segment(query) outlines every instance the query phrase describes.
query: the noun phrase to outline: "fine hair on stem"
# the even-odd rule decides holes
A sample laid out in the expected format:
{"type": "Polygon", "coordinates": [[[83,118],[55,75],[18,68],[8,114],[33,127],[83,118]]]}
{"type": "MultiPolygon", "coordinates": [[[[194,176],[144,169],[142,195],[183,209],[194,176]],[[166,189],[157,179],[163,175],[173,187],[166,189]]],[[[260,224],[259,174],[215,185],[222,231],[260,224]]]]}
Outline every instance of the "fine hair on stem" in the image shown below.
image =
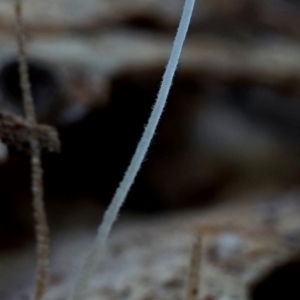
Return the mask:
{"type": "Polygon", "coordinates": [[[166,103],[167,99],[173,79],[179,60],[190,22],[195,0],[185,0],[184,6],[177,32],[174,40],[172,50],[162,80],[161,86],[150,116],[138,145],[128,167],[116,191],[110,204],[104,214],[103,220],[99,228],[95,241],[80,273],[72,299],[75,300],[86,300],[88,284],[97,266],[99,260],[104,254],[106,243],[112,227],[118,216],[120,209],[123,204],[139,170],[144,160],[166,103]]]}

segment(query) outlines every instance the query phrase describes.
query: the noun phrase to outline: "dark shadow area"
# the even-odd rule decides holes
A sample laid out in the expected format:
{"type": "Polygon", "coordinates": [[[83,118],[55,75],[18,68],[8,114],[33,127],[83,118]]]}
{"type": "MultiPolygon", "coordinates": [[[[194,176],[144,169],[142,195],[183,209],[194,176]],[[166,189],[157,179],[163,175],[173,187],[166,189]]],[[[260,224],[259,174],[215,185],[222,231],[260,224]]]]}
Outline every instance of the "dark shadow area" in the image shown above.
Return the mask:
{"type": "MultiPolygon", "coordinates": [[[[132,78],[128,73],[114,79],[110,104],[104,109],[95,110],[86,118],[80,122],[61,129],[60,136],[62,143],[62,152],[59,156],[47,155],[45,162],[46,190],[57,198],[57,194],[65,200],[70,199],[89,197],[104,203],[108,203],[125,171],[135,149],[151,110],[152,105],[155,98],[155,87],[159,85],[159,71],[150,78],[149,74],[138,79],[132,78]]],[[[142,177],[138,176],[130,192],[126,206],[128,208],[146,212],[160,211],[160,205],[156,197],[142,177]]]]}
{"type": "Polygon", "coordinates": [[[162,27],[158,20],[150,16],[146,15],[134,15],[127,19],[124,25],[130,28],[133,28],[138,30],[142,29],[143,30],[150,31],[154,31],[161,32],[163,28],[162,27]]]}
{"type": "Polygon", "coordinates": [[[300,276],[300,260],[296,260],[288,263],[284,265],[279,267],[269,274],[259,282],[255,284],[252,288],[250,292],[250,298],[253,300],[265,300],[269,299],[276,300],[288,299],[291,300],[300,298],[299,278],[300,276]]]}
{"type": "MultiPolygon", "coordinates": [[[[56,101],[59,93],[59,89],[57,80],[55,75],[48,66],[35,61],[29,61],[28,66],[29,70],[29,74],[32,90],[32,94],[37,111],[38,114],[44,111],[49,109],[49,105],[56,101]]],[[[0,87],[3,94],[3,97],[18,109],[22,110],[21,92],[19,76],[19,69],[17,60],[12,60],[6,63],[0,72],[0,87]]]]}

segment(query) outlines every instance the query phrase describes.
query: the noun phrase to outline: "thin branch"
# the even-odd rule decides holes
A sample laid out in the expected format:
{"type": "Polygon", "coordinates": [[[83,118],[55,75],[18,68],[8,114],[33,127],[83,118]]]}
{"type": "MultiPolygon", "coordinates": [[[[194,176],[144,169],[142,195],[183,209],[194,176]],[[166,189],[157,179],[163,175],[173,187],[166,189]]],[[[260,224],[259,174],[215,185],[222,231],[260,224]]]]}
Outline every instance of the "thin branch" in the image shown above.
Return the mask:
{"type": "Polygon", "coordinates": [[[37,274],[33,299],[36,300],[42,300],[45,292],[48,279],[49,253],[49,232],[46,215],[44,208],[43,195],[43,172],[41,160],[41,153],[37,136],[35,111],[34,106],[29,78],[28,66],[26,58],[25,43],[25,39],[23,30],[22,9],[22,0],[16,0],[15,7],[17,39],[18,49],[19,69],[20,79],[25,115],[31,130],[30,134],[31,164],[31,174],[34,215],[36,223],[35,230],[36,230],[38,263],[37,268],[37,274]]]}
{"type": "Polygon", "coordinates": [[[154,106],[152,112],[139,143],[122,181],[121,181],[111,202],[108,208],[105,212],[103,220],[99,228],[96,240],[86,261],[76,286],[73,298],[75,300],[85,300],[87,291],[88,283],[99,261],[99,257],[103,254],[107,239],[113,224],[116,220],[120,209],[124,202],[145,157],[149,147],[165,105],[166,101],[178,63],[184,42],[188,29],[195,1],[193,0],[186,0],[185,3],[182,15],[169,60],[163,77],[161,86],[154,106]]]}
{"type": "Polygon", "coordinates": [[[186,293],[185,300],[196,300],[198,299],[199,291],[200,269],[201,259],[201,251],[202,247],[201,238],[197,237],[193,245],[190,258],[190,262],[187,279],[186,286],[186,293]]]}

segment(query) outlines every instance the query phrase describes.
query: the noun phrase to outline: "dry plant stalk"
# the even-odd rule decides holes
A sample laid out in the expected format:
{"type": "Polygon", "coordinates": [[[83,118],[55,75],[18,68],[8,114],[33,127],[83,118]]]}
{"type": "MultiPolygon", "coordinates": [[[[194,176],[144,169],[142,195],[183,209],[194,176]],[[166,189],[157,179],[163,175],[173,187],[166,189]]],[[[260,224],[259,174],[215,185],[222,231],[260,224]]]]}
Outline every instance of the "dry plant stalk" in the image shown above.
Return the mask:
{"type": "Polygon", "coordinates": [[[88,288],[89,281],[93,274],[97,266],[99,259],[104,252],[108,237],[117,218],[120,210],[134,181],[136,176],[140,169],[144,160],[161,116],[171,87],[172,82],[180,57],[183,46],[189,26],[192,14],[194,8],[195,0],[185,0],[184,6],[180,21],[171,52],[157,97],[144,131],[122,180],[121,181],[109,205],[104,214],[103,220],[98,229],[96,239],[86,260],[78,279],[72,300],[85,300],[88,288]]]}
{"type": "Polygon", "coordinates": [[[41,153],[37,136],[37,123],[29,78],[28,65],[26,60],[25,41],[23,29],[22,10],[22,0],[16,0],[15,7],[16,28],[17,34],[19,69],[20,80],[25,114],[30,130],[31,169],[32,185],[31,185],[33,201],[34,215],[36,223],[35,230],[36,230],[38,262],[37,269],[37,274],[33,299],[36,300],[41,300],[44,296],[48,279],[49,251],[49,232],[43,199],[43,170],[41,160],[41,153]]]}
{"type": "Polygon", "coordinates": [[[200,237],[196,237],[196,238],[193,245],[190,258],[189,270],[188,271],[186,286],[186,291],[185,300],[194,300],[198,299],[199,289],[200,270],[201,260],[201,254],[202,244],[201,239],[200,237]]]}

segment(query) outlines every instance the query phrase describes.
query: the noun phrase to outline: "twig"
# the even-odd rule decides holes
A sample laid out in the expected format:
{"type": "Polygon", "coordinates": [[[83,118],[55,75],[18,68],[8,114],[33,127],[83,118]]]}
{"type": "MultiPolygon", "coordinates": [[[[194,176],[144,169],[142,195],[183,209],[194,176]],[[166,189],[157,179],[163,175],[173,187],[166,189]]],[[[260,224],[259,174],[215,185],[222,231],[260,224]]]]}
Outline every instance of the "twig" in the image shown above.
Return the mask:
{"type": "Polygon", "coordinates": [[[35,111],[34,106],[29,78],[28,66],[26,58],[24,35],[23,31],[22,8],[22,0],[16,0],[15,7],[18,51],[19,67],[19,72],[25,115],[31,130],[30,134],[31,164],[31,176],[32,183],[31,187],[32,191],[34,215],[36,223],[35,230],[36,230],[38,263],[37,268],[37,274],[33,299],[36,300],[42,300],[45,292],[48,279],[49,251],[49,232],[46,215],[44,208],[43,195],[43,172],[41,160],[41,153],[37,136],[35,111]]]}
{"type": "Polygon", "coordinates": [[[193,245],[192,252],[191,250],[190,262],[187,279],[186,286],[186,293],[185,300],[195,300],[198,298],[199,290],[200,271],[201,259],[201,253],[202,245],[201,238],[197,237],[193,245]]]}

